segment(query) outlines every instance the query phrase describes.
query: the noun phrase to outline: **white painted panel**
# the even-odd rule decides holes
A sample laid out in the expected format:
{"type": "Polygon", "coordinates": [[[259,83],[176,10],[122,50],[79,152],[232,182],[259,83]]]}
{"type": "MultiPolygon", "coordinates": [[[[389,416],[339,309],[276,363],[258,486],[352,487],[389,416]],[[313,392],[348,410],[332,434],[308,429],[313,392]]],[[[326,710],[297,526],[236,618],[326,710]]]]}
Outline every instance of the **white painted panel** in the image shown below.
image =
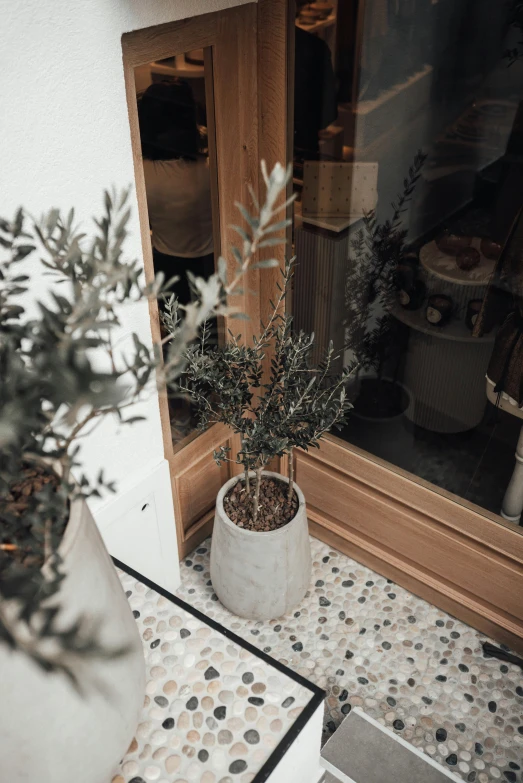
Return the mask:
{"type": "Polygon", "coordinates": [[[319,783],[324,772],[320,765],[320,755],[324,705],[321,703],[267,780],[267,783],[319,783]]]}

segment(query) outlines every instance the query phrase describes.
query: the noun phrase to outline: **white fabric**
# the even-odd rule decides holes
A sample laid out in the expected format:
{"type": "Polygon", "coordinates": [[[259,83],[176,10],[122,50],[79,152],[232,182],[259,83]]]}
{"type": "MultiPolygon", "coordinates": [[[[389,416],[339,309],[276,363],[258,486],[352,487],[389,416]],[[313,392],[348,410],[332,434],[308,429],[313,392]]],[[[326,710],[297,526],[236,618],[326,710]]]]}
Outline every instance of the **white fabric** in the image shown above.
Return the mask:
{"type": "Polygon", "coordinates": [[[204,256],[213,253],[212,215],[209,167],[206,160],[200,159],[196,161],[176,160],[161,161],[143,160],[148,210],[154,248],[165,254],[189,258],[204,256]]]}

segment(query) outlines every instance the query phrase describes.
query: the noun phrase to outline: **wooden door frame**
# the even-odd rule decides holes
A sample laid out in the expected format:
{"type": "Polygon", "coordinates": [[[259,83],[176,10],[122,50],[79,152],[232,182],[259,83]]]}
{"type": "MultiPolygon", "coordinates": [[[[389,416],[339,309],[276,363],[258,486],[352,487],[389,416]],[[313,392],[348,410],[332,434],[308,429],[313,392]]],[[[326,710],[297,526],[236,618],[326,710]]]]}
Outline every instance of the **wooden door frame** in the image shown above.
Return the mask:
{"type": "MultiPolygon", "coordinates": [[[[249,184],[258,192],[258,125],[257,74],[257,9],[253,2],[241,6],[127,33],[122,36],[123,61],[145,274],[148,281],[153,280],[154,272],[136,100],[134,67],[191,50],[204,48],[205,57],[206,93],[209,116],[209,136],[214,135],[215,143],[210,142],[210,158],[219,174],[218,194],[213,193],[213,213],[219,215],[219,245],[227,249],[236,237],[230,225],[238,221],[236,202],[249,203],[249,184]]],[[[164,454],[170,467],[179,553],[182,558],[210,533],[214,511],[211,505],[200,509],[201,489],[209,495],[237,471],[235,465],[219,468],[212,461],[212,451],[221,446],[229,446],[234,452],[238,450],[237,440],[224,425],[215,425],[176,452],[173,448],[166,392],[160,392],[159,398],[164,454]]],[[[250,315],[250,321],[234,321],[235,333],[242,332],[246,338],[257,327],[260,319],[260,276],[258,270],[249,270],[242,294],[235,296],[234,305],[250,315]]],[[[150,301],[149,309],[153,341],[158,344],[161,338],[157,302],[150,301]]],[[[234,258],[227,258],[230,278],[236,270],[234,258]]]]}
{"type": "MultiPolygon", "coordinates": [[[[332,435],[326,435],[319,450],[296,453],[295,475],[306,497],[311,534],[398,583],[428,601],[514,649],[523,651],[523,534],[499,517],[388,464],[332,435]]],[[[359,0],[356,45],[360,45],[365,4],[364,0],[359,0]]],[[[292,31],[288,25],[288,50],[287,73],[293,73],[292,31]]],[[[288,100],[287,125],[292,129],[292,100],[288,100]]],[[[358,77],[357,62],[354,71],[355,84],[358,77]]],[[[273,35],[276,22],[273,18],[271,28],[273,35]]],[[[289,97],[293,87],[289,78],[289,97]]],[[[289,145],[288,151],[290,160],[293,152],[289,145]]],[[[280,30],[285,24],[280,17],[280,30]]]]}

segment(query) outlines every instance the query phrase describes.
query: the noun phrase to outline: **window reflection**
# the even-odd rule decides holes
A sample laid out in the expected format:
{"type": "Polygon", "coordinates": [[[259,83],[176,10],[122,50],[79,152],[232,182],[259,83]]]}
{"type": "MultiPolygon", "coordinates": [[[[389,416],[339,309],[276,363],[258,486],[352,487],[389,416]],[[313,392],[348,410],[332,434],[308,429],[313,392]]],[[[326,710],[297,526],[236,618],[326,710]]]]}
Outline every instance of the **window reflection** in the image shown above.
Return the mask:
{"type": "Polygon", "coordinates": [[[523,154],[523,78],[521,2],[497,3],[481,0],[342,0],[297,4],[295,68],[294,182],[297,190],[295,248],[298,257],[293,304],[296,327],[315,332],[317,359],[332,339],[341,363],[355,362],[359,367],[350,389],[356,407],[342,435],[346,441],[474,504],[518,524],[523,506],[523,467],[513,459],[523,419],[523,154]]]}

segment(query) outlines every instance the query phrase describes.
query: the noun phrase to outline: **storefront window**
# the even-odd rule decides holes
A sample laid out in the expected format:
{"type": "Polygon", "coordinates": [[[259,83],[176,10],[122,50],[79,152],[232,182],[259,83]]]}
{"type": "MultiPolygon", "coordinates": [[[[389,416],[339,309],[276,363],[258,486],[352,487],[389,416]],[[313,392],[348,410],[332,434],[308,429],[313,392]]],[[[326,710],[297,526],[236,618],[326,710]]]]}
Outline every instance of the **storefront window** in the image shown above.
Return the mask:
{"type": "Polygon", "coordinates": [[[317,359],[332,341],[339,357],[338,363],[356,366],[348,388],[355,407],[339,438],[466,501],[518,526],[523,505],[523,197],[523,61],[521,4],[476,0],[321,0],[297,6],[294,75],[294,179],[297,195],[294,242],[297,259],[292,305],[296,328],[315,332],[317,359]]]}

